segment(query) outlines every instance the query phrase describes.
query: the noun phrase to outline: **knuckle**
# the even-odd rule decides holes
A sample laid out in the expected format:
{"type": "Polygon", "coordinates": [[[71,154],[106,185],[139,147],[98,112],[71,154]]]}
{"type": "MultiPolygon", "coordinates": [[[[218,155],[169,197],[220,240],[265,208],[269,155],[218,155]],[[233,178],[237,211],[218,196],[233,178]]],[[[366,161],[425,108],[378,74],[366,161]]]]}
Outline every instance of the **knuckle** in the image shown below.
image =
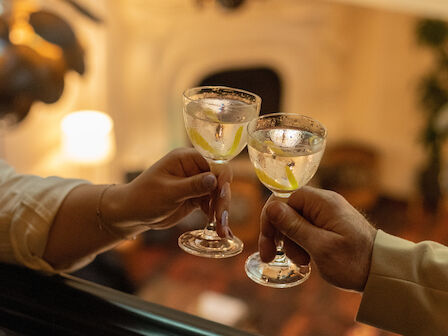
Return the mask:
{"type": "Polygon", "coordinates": [[[339,194],[333,191],[329,190],[327,190],[324,196],[325,198],[329,203],[333,203],[338,204],[344,201],[345,199],[339,194]]]}
{"type": "Polygon", "coordinates": [[[283,214],[283,221],[281,222],[285,223],[285,229],[284,234],[288,236],[289,237],[298,237],[302,234],[301,233],[303,226],[304,222],[303,224],[304,219],[303,218],[299,216],[295,216],[292,220],[288,220],[287,216],[283,214]]]}
{"type": "Polygon", "coordinates": [[[203,189],[202,186],[202,180],[198,178],[195,178],[191,180],[191,189],[195,192],[201,191],[203,189]]]}
{"type": "Polygon", "coordinates": [[[186,151],[182,148],[176,148],[170,151],[172,152],[169,152],[173,155],[180,155],[186,151]]]}

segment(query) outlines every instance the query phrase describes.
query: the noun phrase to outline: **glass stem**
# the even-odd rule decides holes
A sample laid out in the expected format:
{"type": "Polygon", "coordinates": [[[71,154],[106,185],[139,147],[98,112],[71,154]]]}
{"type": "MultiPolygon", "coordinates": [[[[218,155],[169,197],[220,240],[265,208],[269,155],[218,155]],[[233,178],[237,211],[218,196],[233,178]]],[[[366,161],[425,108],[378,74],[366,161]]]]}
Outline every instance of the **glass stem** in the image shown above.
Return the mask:
{"type": "MultiPolygon", "coordinates": [[[[285,264],[287,259],[286,255],[284,251],[284,236],[280,231],[276,231],[275,237],[276,251],[276,255],[274,259],[271,263],[276,264],[285,264]]],[[[280,201],[284,203],[287,203],[288,199],[287,197],[280,197],[274,194],[276,200],[280,201]]]]}
{"type": "MultiPolygon", "coordinates": [[[[219,190],[217,190],[211,194],[211,199],[209,204],[210,208],[210,211],[208,215],[209,219],[208,223],[204,229],[203,235],[207,239],[215,239],[219,238],[219,237],[216,231],[216,213],[214,209],[214,205],[216,201],[219,196],[219,190]]],[[[211,172],[218,178],[219,175],[223,168],[225,164],[223,163],[217,163],[211,160],[208,160],[210,167],[211,172]]]]}
{"type": "Polygon", "coordinates": [[[219,236],[218,235],[216,231],[216,217],[214,212],[213,214],[213,220],[208,222],[208,223],[204,229],[203,232],[204,238],[209,239],[215,239],[219,236]]]}

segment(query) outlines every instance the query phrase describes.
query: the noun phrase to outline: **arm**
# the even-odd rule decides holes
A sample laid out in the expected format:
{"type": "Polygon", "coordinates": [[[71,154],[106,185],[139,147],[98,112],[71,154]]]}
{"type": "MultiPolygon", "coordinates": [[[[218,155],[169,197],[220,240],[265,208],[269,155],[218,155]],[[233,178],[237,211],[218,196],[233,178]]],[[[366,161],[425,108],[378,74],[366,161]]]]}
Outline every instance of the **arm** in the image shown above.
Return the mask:
{"type": "Polygon", "coordinates": [[[331,284],[341,288],[364,292],[358,315],[358,320],[378,327],[408,335],[443,335],[448,329],[448,323],[446,319],[448,315],[448,247],[436,243],[426,242],[415,244],[374,229],[363,216],[339,195],[333,192],[308,187],[304,187],[289,198],[288,206],[279,202],[268,202],[262,214],[262,225],[259,242],[261,256],[266,261],[273,259],[273,238],[276,229],[282,231],[288,238],[285,244],[287,254],[298,264],[306,262],[309,254],[314,261],[322,277],[331,284]]]}
{"type": "MultiPolygon", "coordinates": [[[[82,180],[61,179],[57,177],[43,178],[36,176],[16,174],[12,168],[0,161],[0,199],[2,206],[0,210],[0,261],[18,263],[31,268],[49,271],[71,270],[82,266],[90,261],[99,253],[114,246],[124,237],[133,236],[149,229],[163,229],[173,226],[181,219],[195,209],[201,207],[204,211],[208,211],[211,194],[218,194],[217,186],[225,190],[231,178],[231,171],[219,175],[218,179],[211,173],[207,162],[194,149],[178,149],[168,154],[130,183],[112,186],[94,185],[82,180]],[[98,224],[97,210],[99,206],[103,221],[112,230],[101,230],[98,224]]],[[[219,198],[214,205],[219,214],[229,207],[230,193],[224,197],[219,198]]],[[[219,232],[224,237],[228,231],[226,223],[218,222],[219,232]]]]}
{"type": "MultiPolygon", "coordinates": [[[[221,174],[218,179],[210,172],[210,168],[206,160],[194,149],[174,150],[128,184],[115,185],[104,190],[105,186],[83,185],[76,188],[68,194],[58,211],[50,231],[44,257],[53,266],[59,268],[65,268],[72,263],[87,256],[99,253],[110,248],[119,242],[121,237],[130,237],[150,229],[164,229],[172,226],[195,209],[201,207],[207,214],[211,195],[217,186],[225,189],[227,180],[231,178],[231,174],[226,171],[221,174]],[[109,230],[101,230],[98,224],[97,209],[101,210],[101,219],[109,230]]],[[[224,211],[228,206],[230,195],[218,199],[214,206],[220,212],[224,211]]],[[[219,223],[221,235],[225,236],[227,223],[219,223]]]]}
{"type": "Polygon", "coordinates": [[[444,335],[448,329],[448,263],[448,247],[434,242],[427,241],[416,244],[406,240],[378,231],[373,250],[372,263],[368,279],[364,291],[357,317],[358,321],[405,335],[444,335]]]}

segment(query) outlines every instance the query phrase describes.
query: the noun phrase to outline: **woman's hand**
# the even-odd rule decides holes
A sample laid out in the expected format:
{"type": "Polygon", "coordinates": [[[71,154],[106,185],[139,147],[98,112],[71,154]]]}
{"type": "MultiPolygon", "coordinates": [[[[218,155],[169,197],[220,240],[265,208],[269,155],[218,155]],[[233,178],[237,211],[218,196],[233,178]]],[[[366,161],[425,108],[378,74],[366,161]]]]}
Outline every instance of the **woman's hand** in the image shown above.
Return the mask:
{"type": "Polygon", "coordinates": [[[216,176],[210,172],[209,163],[194,149],[175,149],[129,183],[111,186],[87,184],[79,185],[69,192],[63,201],[53,221],[49,234],[43,258],[57,269],[65,269],[70,268],[85,257],[97,254],[111,248],[125,238],[134,236],[149,229],[162,229],[171,227],[195,209],[201,208],[208,214],[212,215],[212,208],[216,211],[218,234],[224,237],[230,233],[227,227],[227,215],[230,198],[229,183],[232,177],[230,168],[226,167],[216,176]]]}
{"type": "Polygon", "coordinates": [[[212,210],[216,210],[216,214],[218,221],[218,233],[222,236],[227,235],[227,216],[230,199],[230,192],[229,183],[232,178],[231,170],[227,167],[221,171],[218,177],[211,173],[209,163],[193,148],[180,148],[172,151],[165,156],[131,182],[127,184],[115,186],[105,193],[103,203],[104,207],[102,211],[106,222],[113,223],[117,227],[130,228],[140,224],[140,232],[149,229],[164,229],[173,226],[195,209],[200,208],[211,217],[212,210]]]}

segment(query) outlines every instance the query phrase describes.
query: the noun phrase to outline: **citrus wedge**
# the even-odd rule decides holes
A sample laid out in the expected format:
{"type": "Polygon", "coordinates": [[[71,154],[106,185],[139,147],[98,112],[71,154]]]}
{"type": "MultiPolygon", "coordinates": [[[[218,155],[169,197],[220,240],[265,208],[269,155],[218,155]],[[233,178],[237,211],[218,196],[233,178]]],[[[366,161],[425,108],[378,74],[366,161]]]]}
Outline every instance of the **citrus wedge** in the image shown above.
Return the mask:
{"type": "Polygon", "coordinates": [[[197,131],[193,129],[190,129],[189,132],[190,138],[192,141],[194,143],[203,149],[211,153],[214,153],[214,149],[213,148],[197,131]]]}
{"type": "Polygon", "coordinates": [[[203,111],[206,117],[210,120],[214,122],[220,122],[219,118],[217,116],[216,112],[209,108],[204,108],[203,111]]]}
{"type": "Polygon", "coordinates": [[[294,175],[291,167],[287,165],[286,164],[285,169],[286,175],[291,186],[291,189],[298,189],[299,187],[298,183],[294,175]]]}
{"type": "Polygon", "coordinates": [[[240,142],[242,137],[243,127],[244,126],[240,126],[237,131],[233,142],[232,146],[226,154],[226,156],[230,156],[235,154],[240,142]]]}
{"type": "Polygon", "coordinates": [[[274,179],[268,176],[265,172],[258,168],[255,168],[255,170],[256,174],[260,181],[268,186],[272,187],[276,189],[283,190],[292,190],[289,187],[281,184],[274,179]]]}
{"type": "Polygon", "coordinates": [[[277,146],[270,140],[265,140],[264,143],[271,152],[276,154],[279,155],[284,155],[286,154],[282,149],[277,146]]]}
{"type": "MultiPolygon", "coordinates": [[[[220,155],[199,133],[199,132],[194,129],[190,129],[189,131],[189,135],[192,142],[203,149],[210,153],[214,155],[220,155]]],[[[243,126],[240,126],[236,133],[233,143],[231,147],[228,152],[220,156],[227,157],[235,154],[241,141],[243,129],[243,126]]]]}

